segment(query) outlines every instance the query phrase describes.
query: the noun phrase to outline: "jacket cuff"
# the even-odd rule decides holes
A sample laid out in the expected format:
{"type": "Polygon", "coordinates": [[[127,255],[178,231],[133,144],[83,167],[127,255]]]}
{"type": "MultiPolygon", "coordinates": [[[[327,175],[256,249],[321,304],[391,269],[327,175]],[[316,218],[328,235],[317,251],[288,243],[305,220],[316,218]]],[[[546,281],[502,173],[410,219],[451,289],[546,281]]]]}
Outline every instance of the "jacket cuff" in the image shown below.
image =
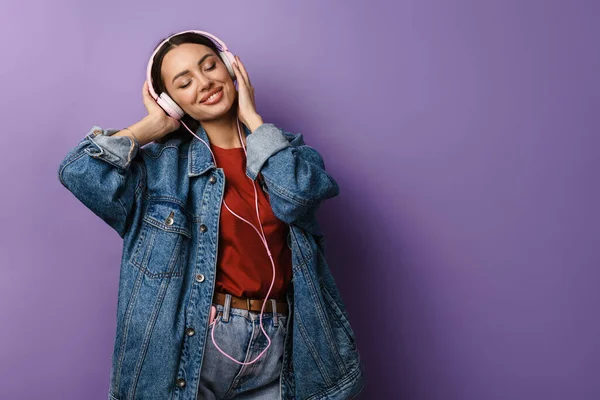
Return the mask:
{"type": "Polygon", "coordinates": [[[247,152],[247,176],[253,180],[255,180],[263,165],[270,156],[287,147],[291,147],[291,145],[281,129],[270,123],[264,123],[246,138],[247,152]]]}
{"type": "Polygon", "coordinates": [[[115,129],[103,129],[95,125],[86,137],[92,145],[83,150],[90,156],[96,158],[101,159],[122,169],[127,169],[139,150],[139,143],[134,139],[127,136],[119,136],[113,137],[112,135],[119,131],[115,129]]]}

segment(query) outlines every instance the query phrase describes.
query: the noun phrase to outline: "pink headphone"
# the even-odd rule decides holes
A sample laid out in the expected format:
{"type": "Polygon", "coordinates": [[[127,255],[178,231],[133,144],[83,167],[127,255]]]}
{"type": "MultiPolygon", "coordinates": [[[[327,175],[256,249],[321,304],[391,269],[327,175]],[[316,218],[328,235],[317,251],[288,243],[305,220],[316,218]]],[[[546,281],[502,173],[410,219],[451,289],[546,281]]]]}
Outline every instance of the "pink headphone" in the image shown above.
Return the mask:
{"type": "Polygon", "coordinates": [[[151,71],[156,53],[161,49],[164,44],[174,37],[186,33],[194,33],[203,36],[212,41],[219,50],[219,55],[233,80],[236,79],[234,71],[232,66],[235,61],[234,55],[229,51],[225,43],[215,36],[207,32],[195,30],[186,30],[170,36],[158,45],[151,56],[147,68],[147,79],[149,92],[156,101],[166,112],[169,116],[179,121],[186,113],[172,100],[168,94],[164,92],[159,95],[156,92],[153,86],[151,75],[151,71]]]}

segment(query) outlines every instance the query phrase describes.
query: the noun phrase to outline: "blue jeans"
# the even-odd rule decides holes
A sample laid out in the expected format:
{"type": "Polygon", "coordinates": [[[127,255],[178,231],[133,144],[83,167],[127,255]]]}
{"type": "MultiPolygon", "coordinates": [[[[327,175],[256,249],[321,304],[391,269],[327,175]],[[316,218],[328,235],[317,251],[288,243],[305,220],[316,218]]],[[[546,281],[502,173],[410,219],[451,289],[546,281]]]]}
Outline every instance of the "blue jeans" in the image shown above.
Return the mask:
{"type": "Polygon", "coordinates": [[[211,335],[214,329],[214,338],[218,346],[225,352],[240,362],[247,362],[255,359],[265,348],[268,344],[267,338],[263,334],[259,324],[259,312],[227,307],[223,305],[215,305],[217,309],[217,316],[209,328],[204,353],[197,400],[229,399],[242,400],[246,399],[261,400],[280,399],[280,375],[282,367],[283,349],[286,333],[287,315],[265,312],[262,319],[264,328],[272,342],[269,348],[255,363],[242,366],[230,360],[217,350],[212,340],[211,335]]]}

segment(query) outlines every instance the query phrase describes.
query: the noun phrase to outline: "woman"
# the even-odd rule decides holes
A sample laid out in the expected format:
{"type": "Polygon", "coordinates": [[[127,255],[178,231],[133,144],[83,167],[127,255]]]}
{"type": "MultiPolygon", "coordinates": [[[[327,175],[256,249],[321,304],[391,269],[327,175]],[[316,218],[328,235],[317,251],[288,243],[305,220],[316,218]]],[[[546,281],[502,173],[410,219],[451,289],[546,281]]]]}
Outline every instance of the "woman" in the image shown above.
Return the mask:
{"type": "Polygon", "coordinates": [[[362,389],[362,365],[343,303],[324,258],[323,236],[314,215],[320,202],[339,193],[335,180],[326,172],[320,153],[303,143],[303,135],[288,133],[262,120],[255,107],[254,91],[243,63],[217,38],[202,31],[185,31],[161,41],[151,58],[142,97],[149,116],[120,131],[95,128],[67,155],[59,167],[59,181],[90,209],[115,229],[124,240],[117,310],[117,326],[111,374],[109,399],[345,399],[353,397],[362,389]]]}

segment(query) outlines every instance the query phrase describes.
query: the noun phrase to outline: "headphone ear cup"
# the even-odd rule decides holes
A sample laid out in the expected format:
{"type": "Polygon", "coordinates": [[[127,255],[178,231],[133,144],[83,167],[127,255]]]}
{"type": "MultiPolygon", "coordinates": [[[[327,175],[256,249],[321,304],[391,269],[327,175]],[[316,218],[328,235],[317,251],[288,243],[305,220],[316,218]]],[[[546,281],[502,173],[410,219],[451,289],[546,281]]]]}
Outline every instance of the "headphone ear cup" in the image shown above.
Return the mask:
{"type": "Polygon", "coordinates": [[[227,51],[224,51],[219,53],[219,55],[223,62],[227,68],[230,75],[235,82],[236,78],[235,73],[233,67],[233,63],[235,63],[235,58],[231,52],[227,51]]]}
{"type": "Polygon", "coordinates": [[[179,121],[185,114],[181,108],[165,93],[163,91],[157,100],[157,102],[167,113],[171,117],[179,121]]]}

